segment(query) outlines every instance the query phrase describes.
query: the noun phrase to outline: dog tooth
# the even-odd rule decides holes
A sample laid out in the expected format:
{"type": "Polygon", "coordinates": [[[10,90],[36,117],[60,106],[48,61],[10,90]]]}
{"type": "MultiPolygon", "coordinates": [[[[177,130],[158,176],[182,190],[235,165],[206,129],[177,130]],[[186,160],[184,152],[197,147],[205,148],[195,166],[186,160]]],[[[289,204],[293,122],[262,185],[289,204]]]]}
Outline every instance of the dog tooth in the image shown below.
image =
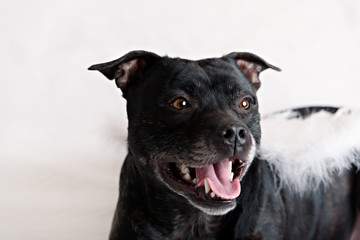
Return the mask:
{"type": "Polygon", "coordinates": [[[233,180],[234,174],[235,173],[231,172],[230,176],[231,178],[231,182],[233,180]]]}
{"type": "Polygon", "coordinates": [[[229,161],[230,171],[231,173],[232,171],[232,161],[229,161]]]}
{"type": "Polygon", "coordinates": [[[182,163],[180,167],[181,173],[185,174],[190,173],[190,171],[188,167],[187,167],[183,164],[182,163]]]}
{"type": "Polygon", "coordinates": [[[210,194],[213,199],[216,195],[214,192],[211,192],[210,194]]]}
{"type": "Polygon", "coordinates": [[[185,173],[187,174],[183,175],[183,177],[186,181],[187,180],[191,181],[192,179],[189,173],[185,173]]]}
{"type": "Polygon", "coordinates": [[[205,192],[207,195],[210,191],[210,187],[208,182],[206,178],[204,181],[205,192]]]}
{"type": "Polygon", "coordinates": [[[198,182],[197,178],[195,178],[191,181],[196,185],[198,182]]]}

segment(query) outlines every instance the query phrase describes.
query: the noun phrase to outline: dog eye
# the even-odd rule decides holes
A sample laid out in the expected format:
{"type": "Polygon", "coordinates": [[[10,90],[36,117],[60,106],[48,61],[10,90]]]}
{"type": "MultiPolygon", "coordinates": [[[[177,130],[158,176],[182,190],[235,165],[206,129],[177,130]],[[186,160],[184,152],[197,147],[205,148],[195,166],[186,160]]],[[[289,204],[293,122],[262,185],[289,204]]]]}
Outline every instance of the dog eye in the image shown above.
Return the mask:
{"type": "Polygon", "coordinates": [[[174,100],[174,101],[170,103],[170,106],[178,110],[181,110],[189,107],[190,106],[186,99],[185,99],[181,97],[174,100]]]}
{"type": "Polygon", "coordinates": [[[245,98],[241,100],[239,105],[240,109],[241,109],[245,110],[250,108],[250,101],[247,99],[245,98]]]}

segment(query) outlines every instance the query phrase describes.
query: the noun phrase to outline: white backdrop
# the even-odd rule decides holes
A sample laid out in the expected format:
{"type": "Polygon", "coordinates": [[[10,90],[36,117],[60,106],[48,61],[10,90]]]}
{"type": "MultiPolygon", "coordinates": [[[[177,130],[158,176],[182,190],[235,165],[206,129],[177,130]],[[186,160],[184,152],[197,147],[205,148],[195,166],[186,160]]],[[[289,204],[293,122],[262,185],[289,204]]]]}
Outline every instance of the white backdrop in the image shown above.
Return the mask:
{"type": "Polygon", "coordinates": [[[155,52],[160,55],[178,56],[193,59],[221,56],[232,51],[251,51],[284,70],[280,73],[268,70],[261,75],[263,85],[259,92],[259,99],[263,113],[290,107],[309,105],[329,105],[357,107],[360,102],[358,69],[360,50],[360,2],[355,0],[301,1],[266,0],[244,1],[175,1],[161,0],[157,1],[65,0],[60,1],[32,0],[0,0],[0,192],[0,239],[88,239],[106,239],[108,234],[117,198],[117,189],[120,167],[126,152],[126,124],[125,102],[114,83],[106,80],[101,74],[85,70],[92,64],[112,60],[134,49],[141,49],[155,52]]]}

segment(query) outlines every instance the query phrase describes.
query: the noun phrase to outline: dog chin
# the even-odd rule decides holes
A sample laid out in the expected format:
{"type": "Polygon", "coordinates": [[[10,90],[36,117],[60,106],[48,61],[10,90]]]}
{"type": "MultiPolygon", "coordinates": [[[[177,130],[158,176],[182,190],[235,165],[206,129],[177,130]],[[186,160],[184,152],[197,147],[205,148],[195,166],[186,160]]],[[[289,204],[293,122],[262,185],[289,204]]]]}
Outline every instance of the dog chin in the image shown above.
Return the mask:
{"type": "Polygon", "coordinates": [[[216,216],[224,215],[231,211],[236,207],[236,203],[235,199],[230,201],[227,203],[222,203],[221,205],[214,207],[216,206],[208,206],[201,204],[200,205],[197,201],[193,201],[188,199],[191,205],[196,208],[200,210],[206,214],[216,216]]]}

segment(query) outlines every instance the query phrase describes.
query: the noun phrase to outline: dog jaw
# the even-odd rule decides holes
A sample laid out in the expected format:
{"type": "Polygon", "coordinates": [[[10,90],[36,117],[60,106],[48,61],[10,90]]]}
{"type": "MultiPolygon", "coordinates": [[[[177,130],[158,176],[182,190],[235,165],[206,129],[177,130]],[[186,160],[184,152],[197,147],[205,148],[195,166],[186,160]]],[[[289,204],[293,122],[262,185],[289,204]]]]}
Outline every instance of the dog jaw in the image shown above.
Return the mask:
{"type": "Polygon", "coordinates": [[[240,158],[234,156],[214,162],[216,163],[203,166],[188,166],[182,163],[178,163],[174,158],[165,157],[160,158],[157,162],[156,175],[166,186],[174,192],[187,199],[191,205],[209,215],[223,215],[236,208],[236,199],[241,193],[241,181],[251,164],[255,156],[256,148],[256,142],[251,134],[251,143],[244,156],[240,158]]]}

